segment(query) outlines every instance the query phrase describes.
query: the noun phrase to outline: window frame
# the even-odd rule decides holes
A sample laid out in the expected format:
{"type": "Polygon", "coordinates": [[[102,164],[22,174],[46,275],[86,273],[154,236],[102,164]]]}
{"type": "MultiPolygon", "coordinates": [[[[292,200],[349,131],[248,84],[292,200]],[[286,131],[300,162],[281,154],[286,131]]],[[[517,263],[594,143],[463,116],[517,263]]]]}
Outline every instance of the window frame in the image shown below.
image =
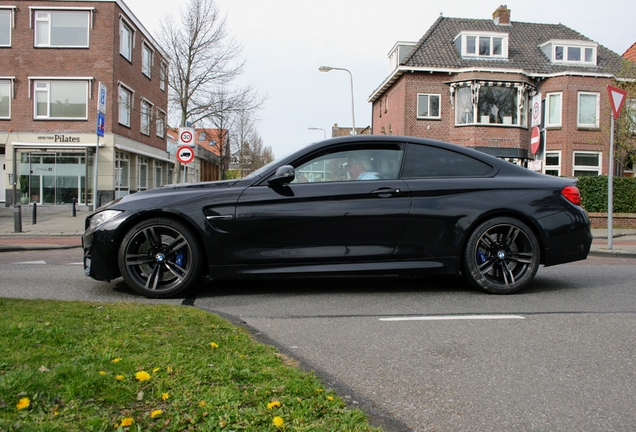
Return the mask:
{"type": "Polygon", "coordinates": [[[15,12],[16,6],[0,6],[0,14],[4,15],[5,12],[8,17],[8,26],[7,30],[8,36],[8,44],[0,44],[0,47],[12,47],[12,43],[13,29],[15,29],[15,12]]]}
{"type": "Polygon", "coordinates": [[[431,93],[417,93],[416,106],[416,119],[441,119],[441,94],[431,93]],[[427,100],[427,113],[430,114],[426,116],[420,115],[420,107],[421,97],[425,96],[427,100]],[[430,115],[431,111],[431,97],[437,97],[438,100],[437,105],[437,115],[430,115]]]}
{"type": "Polygon", "coordinates": [[[555,128],[562,127],[562,122],[563,100],[563,92],[552,92],[550,93],[546,93],[545,114],[545,124],[546,128],[555,128]],[[551,109],[550,100],[554,97],[558,97],[559,99],[558,121],[555,123],[551,123],[550,121],[553,113],[551,109]]]}
{"type": "Polygon", "coordinates": [[[155,127],[156,129],[155,134],[157,137],[164,138],[165,136],[166,124],[166,120],[167,116],[166,112],[158,108],[156,110],[156,116],[155,127]]]}
{"type": "MultiPolygon", "coordinates": [[[[115,189],[121,197],[121,192],[123,189],[127,194],[130,190],[130,155],[122,151],[116,151],[114,168],[115,170],[115,189]],[[122,176],[122,171],[124,166],[126,167],[125,171],[126,177],[122,176]]],[[[120,197],[116,195],[117,198],[120,197]]]]}
{"type": "Polygon", "coordinates": [[[0,77],[0,85],[7,83],[9,88],[8,89],[8,116],[3,116],[1,111],[0,114],[0,119],[5,120],[10,120],[12,111],[12,100],[14,97],[14,89],[15,77],[0,77]]]}
{"type": "Polygon", "coordinates": [[[160,90],[165,91],[166,91],[166,87],[168,76],[168,63],[162,60],[160,63],[160,90]]]}
{"type": "Polygon", "coordinates": [[[135,41],[136,31],[133,25],[122,15],[120,15],[119,26],[119,54],[132,64],[133,53],[135,46],[135,41]],[[124,38],[123,35],[124,30],[127,30],[130,37],[128,38],[124,38]],[[124,44],[128,50],[128,53],[123,52],[124,44]]]}
{"type": "Polygon", "coordinates": [[[602,168],[603,164],[602,157],[603,153],[599,151],[584,151],[578,150],[572,152],[572,175],[578,177],[576,174],[577,171],[582,172],[596,172],[596,176],[600,176],[602,172],[602,168]],[[598,166],[590,165],[576,165],[576,157],[580,154],[598,155],[598,166]]]}
{"type": "Polygon", "coordinates": [[[468,58],[479,58],[483,59],[487,58],[494,59],[508,59],[509,43],[509,34],[501,32],[461,32],[455,39],[456,42],[460,38],[460,47],[461,45],[460,56],[468,58]],[[480,54],[481,39],[488,39],[489,43],[488,54],[480,54]],[[494,53],[495,39],[501,39],[501,54],[496,54],[494,53]],[[468,41],[474,39],[474,51],[468,49],[468,41]]]}
{"type": "Polygon", "coordinates": [[[543,168],[543,173],[547,175],[553,175],[555,174],[550,174],[545,171],[557,171],[556,177],[561,176],[561,165],[562,157],[561,150],[556,151],[545,151],[545,160],[543,168]],[[550,155],[555,156],[558,160],[558,165],[547,165],[547,160],[550,155]]]}
{"type": "Polygon", "coordinates": [[[90,84],[93,78],[79,78],[75,79],[71,78],[43,77],[29,77],[29,84],[33,88],[29,90],[33,97],[33,120],[53,120],[76,121],[88,120],[89,103],[90,95],[90,84]],[[57,85],[64,83],[83,83],[85,88],[84,101],[85,115],[78,117],[60,117],[51,115],[51,99],[52,85],[57,85]],[[38,101],[39,97],[42,93],[46,93],[46,115],[38,115],[38,101]],[[45,84],[45,86],[38,86],[38,84],[45,84]]]}
{"type": "Polygon", "coordinates": [[[94,8],[70,8],[64,7],[60,8],[52,7],[29,7],[33,24],[34,47],[39,48],[90,48],[90,30],[93,28],[92,23],[94,8]],[[76,45],[60,45],[52,44],[52,37],[54,28],[52,24],[54,15],[61,13],[86,13],[86,44],[76,45]],[[37,23],[48,22],[47,29],[46,42],[39,42],[40,36],[40,27],[37,23]],[[46,14],[46,17],[40,17],[39,14],[46,14]]]}
{"type": "Polygon", "coordinates": [[[148,158],[143,156],[137,155],[136,160],[137,158],[137,190],[139,191],[148,190],[148,158]],[[145,184],[142,184],[142,168],[145,173],[144,180],[143,178],[145,184]]]}
{"type": "Polygon", "coordinates": [[[577,127],[587,129],[599,129],[600,113],[600,93],[596,92],[580,91],[577,94],[577,127]],[[595,123],[581,123],[581,102],[582,96],[591,96],[591,95],[595,96],[596,100],[595,115],[595,123]]]}
{"type": "Polygon", "coordinates": [[[162,186],[163,184],[163,164],[161,161],[155,160],[154,163],[154,188],[158,188],[162,186]]]}
{"type": "MultiPolygon", "coordinates": [[[[527,128],[527,112],[530,101],[529,94],[533,88],[526,84],[509,81],[485,81],[476,80],[472,81],[464,81],[451,84],[451,105],[454,111],[454,124],[456,127],[469,126],[484,126],[507,127],[527,128]],[[488,122],[483,122],[480,113],[483,114],[484,103],[482,99],[482,90],[491,88],[494,89],[509,89],[517,93],[512,95],[515,99],[513,104],[514,110],[510,116],[506,115],[501,115],[501,123],[497,122],[490,122],[490,112],[488,115],[488,122]],[[505,122],[507,117],[511,117],[510,122],[505,122]],[[520,103],[520,98],[524,99],[520,103]],[[466,93],[461,96],[460,93],[466,93]]],[[[497,114],[502,109],[498,108],[497,114]]]]}
{"type": "Polygon", "coordinates": [[[598,44],[587,44],[582,41],[584,43],[577,43],[580,41],[550,41],[542,46],[550,45],[550,59],[553,64],[584,66],[597,66],[598,44]],[[576,49],[580,50],[579,55],[579,59],[572,60],[570,59],[571,51],[576,49]],[[591,60],[587,62],[587,51],[591,49],[591,60]],[[559,49],[561,51],[560,56],[562,58],[557,58],[559,49]]]}
{"type": "Polygon", "coordinates": [[[148,42],[144,40],[142,43],[142,64],[141,68],[142,74],[146,76],[148,79],[152,79],[152,71],[154,60],[154,56],[155,50],[150,46],[148,42]]]}
{"type": "Polygon", "coordinates": [[[118,123],[129,128],[131,127],[132,119],[132,112],[134,108],[134,97],[135,91],[128,86],[120,82],[118,85],[118,123]],[[127,122],[122,122],[122,91],[130,96],[129,97],[126,112],[127,122]]]}
{"type": "Polygon", "coordinates": [[[140,133],[147,136],[150,136],[151,127],[152,119],[152,115],[154,104],[142,97],[140,104],[140,133]]]}

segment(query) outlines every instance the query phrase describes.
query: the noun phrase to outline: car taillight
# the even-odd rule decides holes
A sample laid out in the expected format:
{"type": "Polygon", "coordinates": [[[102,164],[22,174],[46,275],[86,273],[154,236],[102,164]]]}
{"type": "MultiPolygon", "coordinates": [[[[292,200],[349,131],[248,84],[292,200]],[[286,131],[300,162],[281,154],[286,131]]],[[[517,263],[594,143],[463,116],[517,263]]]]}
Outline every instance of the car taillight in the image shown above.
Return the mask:
{"type": "Polygon", "coordinates": [[[576,205],[581,205],[581,198],[579,189],[575,186],[567,186],[563,188],[561,192],[562,196],[566,198],[567,200],[576,205]]]}

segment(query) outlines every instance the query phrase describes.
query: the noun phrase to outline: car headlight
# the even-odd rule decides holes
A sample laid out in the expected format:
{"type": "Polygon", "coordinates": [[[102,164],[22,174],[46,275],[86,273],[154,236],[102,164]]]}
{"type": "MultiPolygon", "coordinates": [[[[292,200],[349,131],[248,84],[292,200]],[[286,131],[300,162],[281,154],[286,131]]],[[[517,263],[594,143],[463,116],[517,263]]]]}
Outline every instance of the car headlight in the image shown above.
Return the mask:
{"type": "Polygon", "coordinates": [[[89,229],[93,229],[106,222],[112,219],[122,212],[118,210],[104,210],[92,216],[90,220],[89,229]]]}

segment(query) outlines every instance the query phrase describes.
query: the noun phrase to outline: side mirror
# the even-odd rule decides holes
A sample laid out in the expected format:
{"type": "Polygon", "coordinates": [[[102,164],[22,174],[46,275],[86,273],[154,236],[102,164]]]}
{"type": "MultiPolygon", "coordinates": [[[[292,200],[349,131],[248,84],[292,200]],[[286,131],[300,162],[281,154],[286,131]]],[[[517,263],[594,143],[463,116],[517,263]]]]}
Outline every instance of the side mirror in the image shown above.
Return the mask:
{"type": "Polygon", "coordinates": [[[293,167],[289,165],[284,165],[279,167],[276,172],[272,178],[267,181],[271,185],[283,185],[292,182],[295,178],[295,171],[293,167]]]}

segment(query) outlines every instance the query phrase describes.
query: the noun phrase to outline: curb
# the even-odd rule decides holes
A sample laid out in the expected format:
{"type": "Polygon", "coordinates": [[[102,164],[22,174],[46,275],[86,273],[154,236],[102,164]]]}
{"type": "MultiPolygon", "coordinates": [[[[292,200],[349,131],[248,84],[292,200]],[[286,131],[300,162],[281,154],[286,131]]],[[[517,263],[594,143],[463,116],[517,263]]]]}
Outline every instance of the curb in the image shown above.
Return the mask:
{"type": "Polygon", "coordinates": [[[56,250],[77,248],[81,248],[81,245],[64,245],[36,244],[30,245],[0,245],[0,253],[5,252],[33,251],[50,250],[56,250]]]}
{"type": "Polygon", "coordinates": [[[614,250],[602,249],[598,249],[596,250],[590,250],[588,256],[606,257],[615,258],[636,258],[636,251],[627,251],[618,249],[614,250]]]}

